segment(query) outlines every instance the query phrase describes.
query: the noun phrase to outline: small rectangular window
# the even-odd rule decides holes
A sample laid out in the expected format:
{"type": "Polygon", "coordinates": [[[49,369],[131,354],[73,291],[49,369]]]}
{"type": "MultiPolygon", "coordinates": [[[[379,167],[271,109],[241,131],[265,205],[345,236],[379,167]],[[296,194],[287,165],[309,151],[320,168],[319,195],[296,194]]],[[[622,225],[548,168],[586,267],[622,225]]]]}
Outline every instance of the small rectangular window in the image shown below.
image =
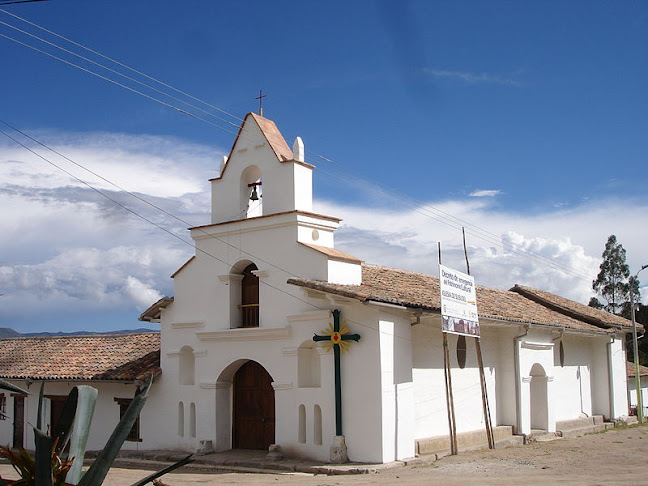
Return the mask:
{"type": "MultiPolygon", "coordinates": [[[[139,414],[131,429],[126,439],[128,441],[132,441],[141,442],[142,440],[140,437],[140,419],[139,414]]],[[[129,406],[133,399],[119,398],[115,397],[114,400],[119,404],[120,410],[120,420],[124,415],[129,406]]]]}

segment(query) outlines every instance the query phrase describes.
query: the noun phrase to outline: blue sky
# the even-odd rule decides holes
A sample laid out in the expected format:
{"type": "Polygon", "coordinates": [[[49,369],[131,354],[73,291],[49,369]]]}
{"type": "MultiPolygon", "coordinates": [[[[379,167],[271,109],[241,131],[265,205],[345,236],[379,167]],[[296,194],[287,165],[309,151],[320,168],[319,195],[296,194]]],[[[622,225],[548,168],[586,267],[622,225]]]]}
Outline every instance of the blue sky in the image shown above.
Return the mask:
{"type": "MultiPolygon", "coordinates": [[[[436,241],[447,251],[447,264],[460,267],[461,231],[448,223],[448,214],[466,220],[473,272],[481,283],[506,288],[521,282],[586,302],[607,236],[614,233],[626,249],[633,270],[648,261],[645,239],[648,207],[646,165],[648,149],[648,4],[644,2],[196,2],[139,1],[126,3],[54,1],[0,7],[120,61],[240,118],[257,107],[258,90],[266,92],[264,114],[276,122],[290,144],[297,134],[305,140],[308,160],[316,165],[315,196],[319,209],[345,219],[336,241],[339,247],[368,261],[436,273],[436,241]]],[[[127,215],[4,137],[0,142],[0,198],[11,210],[0,216],[0,294],[0,325],[23,331],[54,329],[115,329],[139,326],[135,319],[147,302],[173,291],[168,277],[192,249],[127,215]]],[[[208,222],[208,178],[215,176],[220,158],[230,148],[238,119],[211,109],[220,119],[202,115],[225,131],[0,37],[2,107],[0,117],[110,180],[173,209],[192,225],[208,222]]],[[[67,59],[73,58],[0,23],[0,33],[67,59]]],[[[0,11],[0,20],[61,45],[65,42],[0,11]]],[[[158,222],[183,236],[183,225],[152,214],[158,222]]],[[[111,73],[84,63],[84,67],[116,79],[111,73]]],[[[125,195],[113,192],[122,202],[140,207],[125,195]]]]}

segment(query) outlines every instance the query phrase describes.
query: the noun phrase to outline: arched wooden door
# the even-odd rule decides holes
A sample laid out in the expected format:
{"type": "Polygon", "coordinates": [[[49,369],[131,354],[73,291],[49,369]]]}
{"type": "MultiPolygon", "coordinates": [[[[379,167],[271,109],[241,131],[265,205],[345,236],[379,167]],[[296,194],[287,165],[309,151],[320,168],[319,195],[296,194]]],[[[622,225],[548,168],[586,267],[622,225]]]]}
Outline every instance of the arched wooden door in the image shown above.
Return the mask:
{"type": "Polygon", "coordinates": [[[266,450],[275,440],[275,411],[274,390],[272,386],[272,378],[261,364],[254,361],[249,361],[241,366],[234,376],[233,447],[241,449],[251,449],[266,450]]]}

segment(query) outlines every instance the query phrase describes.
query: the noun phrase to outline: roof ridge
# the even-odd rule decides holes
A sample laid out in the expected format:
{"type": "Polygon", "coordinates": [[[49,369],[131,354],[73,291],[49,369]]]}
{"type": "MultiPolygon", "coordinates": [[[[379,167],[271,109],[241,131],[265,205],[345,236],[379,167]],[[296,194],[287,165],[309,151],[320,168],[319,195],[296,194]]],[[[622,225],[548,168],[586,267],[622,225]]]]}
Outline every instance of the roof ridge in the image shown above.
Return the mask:
{"type": "Polygon", "coordinates": [[[250,112],[244,119],[248,116],[252,116],[267,141],[277,157],[281,161],[294,160],[294,155],[274,121],[252,112],[250,112]]]}
{"type": "Polygon", "coordinates": [[[133,336],[150,335],[155,334],[159,335],[160,331],[153,330],[146,332],[131,332],[108,334],[76,334],[58,335],[20,336],[10,337],[4,338],[0,338],[0,341],[17,340],[44,340],[63,339],[96,338],[115,338],[129,336],[133,336]]]}
{"type": "MultiPolygon", "coordinates": [[[[392,267],[378,264],[368,263],[363,262],[362,265],[368,267],[372,267],[395,271],[396,272],[405,273],[413,275],[418,275],[435,279],[440,281],[440,277],[437,275],[405,269],[401,269],[396,267],[392,267]]],[[[487,289],[493,291],[499,292],[507,294],[516,294],[510,290],[505,289],[501,289],[494,287],[479,284],[475,284],[477,288],[487,289]]]]}
{"type": "Polygon", "coordinates": [[[511,291],[519,294],[528,299],[539,303],[565,315],[600,327],[623,329],[630,326],[626,325],[614,321],[618,318],[628,321],[625,318],[590,307],[583,304],[550,292],[523,285],[515,284],[511,291]],[[541,294],[549,294],[560,299],[565,300],[576,305],[586,307],[591,311],[600,315],[589,315],[576,309],[572,309],[561,303],[550,300],[541,294]],[[604,319],[604,315],[600,312],[604,312],[613,319],[604,319]]]}

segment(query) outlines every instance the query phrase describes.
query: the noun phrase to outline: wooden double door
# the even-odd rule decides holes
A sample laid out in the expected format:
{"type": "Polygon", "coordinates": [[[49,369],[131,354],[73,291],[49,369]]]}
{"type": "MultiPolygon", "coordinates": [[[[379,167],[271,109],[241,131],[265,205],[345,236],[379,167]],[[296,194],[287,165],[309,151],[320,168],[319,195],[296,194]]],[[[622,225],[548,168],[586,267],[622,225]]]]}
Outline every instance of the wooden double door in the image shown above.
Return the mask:
{"type": "Polygon", "coordinates": [[[254,361],[249,361],[239,368],[234,377],[233,384],[234,389],[233,404],[233,448],[267,450],[269,446],[275,442],[275,409],[274,390],[272,386],[272,378],[262,365],[254,361]]]}

